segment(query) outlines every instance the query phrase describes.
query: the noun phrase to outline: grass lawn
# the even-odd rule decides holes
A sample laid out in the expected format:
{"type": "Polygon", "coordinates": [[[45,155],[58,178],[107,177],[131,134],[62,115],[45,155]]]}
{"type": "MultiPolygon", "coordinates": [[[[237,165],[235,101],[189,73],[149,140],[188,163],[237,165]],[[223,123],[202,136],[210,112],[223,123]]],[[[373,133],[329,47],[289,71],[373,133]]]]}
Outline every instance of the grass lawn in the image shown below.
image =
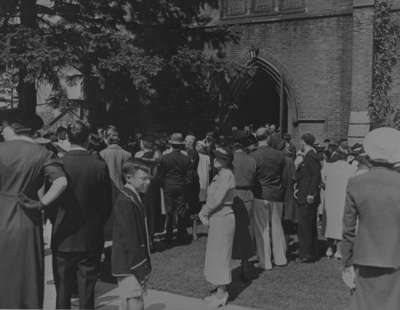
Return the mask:
{"type": "MultiPolygon", "coordinates": [[[[233,283],[230,289],[232,303],[245,306],[268,310],[342,310],[347,308],[350,294],[341,280],[340,263],[336,261],[324,258],[313,264],[298,264],[291,262],[287,267],[275,268],[271,271],[260,272],[253,270],[255,279],[250,283],[244,284],[240,281],[238,269],[233,270],[233,283]]],[[[206,241],[206,237],[203,233],[203,237],[189,245],[175,247],[162,252],[154,253],[152,257],[153,270],[150,282],[150,288],[166,291],[192,297],[202,298],[207,296],[212,287],[205,281],[203,274],[204,257],[206,241]]]]}

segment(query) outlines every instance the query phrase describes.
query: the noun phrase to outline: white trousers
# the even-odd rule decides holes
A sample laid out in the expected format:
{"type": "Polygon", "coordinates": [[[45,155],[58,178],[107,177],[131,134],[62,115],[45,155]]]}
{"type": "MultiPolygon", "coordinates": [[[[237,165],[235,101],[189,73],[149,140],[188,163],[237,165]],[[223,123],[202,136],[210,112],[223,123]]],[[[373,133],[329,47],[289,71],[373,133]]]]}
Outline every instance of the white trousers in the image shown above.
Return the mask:
{"type": "Polygon", "coordinates": [[[259,259],[261,267],[267,270],[272,269],[272,264],[271,249],[272,247],[273,262],[274,260],[275,265],[287,265],[286,250],[286,242],[282,225],[283,203],[279,202],[272,202],[264,200],[255,199],[253,207],[253,219],[256,245],[257,255],[259,259]]]}

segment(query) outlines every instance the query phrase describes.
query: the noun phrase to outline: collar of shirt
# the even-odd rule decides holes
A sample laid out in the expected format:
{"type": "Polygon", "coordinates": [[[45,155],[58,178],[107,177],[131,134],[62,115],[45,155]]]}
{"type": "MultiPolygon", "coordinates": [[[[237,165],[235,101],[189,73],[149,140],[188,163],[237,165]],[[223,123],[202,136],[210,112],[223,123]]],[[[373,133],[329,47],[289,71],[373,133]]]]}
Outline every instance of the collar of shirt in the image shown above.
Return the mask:
{"type": "Polygon", "coordinates": [[[111,144],[106,147],[109,149],[120,149],[121,147],[117,144],[111,144]]]}
{"type": "Polygon", "coordinates": [[[20,135],[16,135],[14,136],[8,140],[11,141],[24,141],[33,143],[37,144],[33,139],[27,136],[20,135]]]}
{"type": "Polygon", "coordinates": [[[71,145],[69,149],[69,151],[78,151],[76,150],[82,151],[86,151],[88,150],[80,146],[76,145],[71,145]]]}
{"type": "Polygon", "coordinates": [[[125,187],[131,190],[131,192],[132,190],[141,204],[142,202],[142,201],[139,194],[135,188],[129,184],[125,184],[125,187]]]}

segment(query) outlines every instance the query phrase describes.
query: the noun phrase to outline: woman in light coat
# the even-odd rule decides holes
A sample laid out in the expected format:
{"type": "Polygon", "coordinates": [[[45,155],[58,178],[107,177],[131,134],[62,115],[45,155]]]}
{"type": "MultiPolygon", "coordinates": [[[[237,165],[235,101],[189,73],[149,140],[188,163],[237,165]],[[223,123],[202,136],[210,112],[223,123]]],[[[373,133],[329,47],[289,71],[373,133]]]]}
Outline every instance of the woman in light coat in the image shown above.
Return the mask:
{"type": "Polygon", "coordinates": [[[214,178],[208,190],[206,203],[199,214],[199,217],[202,222],[209,225],[204,272],[206,280],[217,287],[216,293],[206,298],[210,307],[217,308],[226,305],[229,295],[226,288],[232,281],[231,270],[231,259],[235,228],[235,218],[232,207],[235,188],[235,179],[232,170],[233,155],[231,151],[218,147],[215,151],[215,158],[214,165],[218,172],[214,178]]]}
{"type": "Polygon", "coordinates": [[[322,171],[322,179],[325,184],[325,198],[324,196],[325,203],[324,205],[326,217],[326,225],[325,236],[328,240],[328,244],[329,244],[326,255],[330,257],[334,255],[338,260],[342,257],[341,252],[340,242],[342,239],[343,226],[342,226],[347,184],[350,177],[354,176],[356,172],[356,167],[347,162],[347,154],[339,153],[337,159],[335,162],[326,163],[322,171]],[[332,250],[336,244],[336,253],[332,250]]]}

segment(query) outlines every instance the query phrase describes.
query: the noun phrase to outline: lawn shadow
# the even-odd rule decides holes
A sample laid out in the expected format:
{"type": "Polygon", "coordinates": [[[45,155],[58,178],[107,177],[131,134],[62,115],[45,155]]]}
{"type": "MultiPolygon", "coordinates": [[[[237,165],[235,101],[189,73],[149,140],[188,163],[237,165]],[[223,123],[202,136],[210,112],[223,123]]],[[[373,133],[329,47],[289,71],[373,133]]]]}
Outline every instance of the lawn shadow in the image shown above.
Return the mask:
{"type": "Polygon", "coordinates": [[[250,267],[250,280],[246,282],[242,282],[244,281],[241,279],[241,267],[239,266],[233,270],[232,273],[232,283],[230,284],[228,289],[230,297],[229,296],[229,301],[233,301],[238,298],[239,295],[246,289],[250,286],[254,280],[258,279],[263,270],[252,267],[250,267]]]}
{"type": "MultiPolygon", "coordinates": [[[[327,240],[321,239],[319,239],[318,242],[318,251],[317,256],[315,261],[317,262],[318,261],[324,257],[327,249],[328,248],[328,244],[327,240]]],[[[294,244],[296,245],[292,245],[288,247],[287,256],[287,258],[288,262],[295,261],[298,256],[298,251],[299,251],[298,247],[298,243],[294,244]]]]}

